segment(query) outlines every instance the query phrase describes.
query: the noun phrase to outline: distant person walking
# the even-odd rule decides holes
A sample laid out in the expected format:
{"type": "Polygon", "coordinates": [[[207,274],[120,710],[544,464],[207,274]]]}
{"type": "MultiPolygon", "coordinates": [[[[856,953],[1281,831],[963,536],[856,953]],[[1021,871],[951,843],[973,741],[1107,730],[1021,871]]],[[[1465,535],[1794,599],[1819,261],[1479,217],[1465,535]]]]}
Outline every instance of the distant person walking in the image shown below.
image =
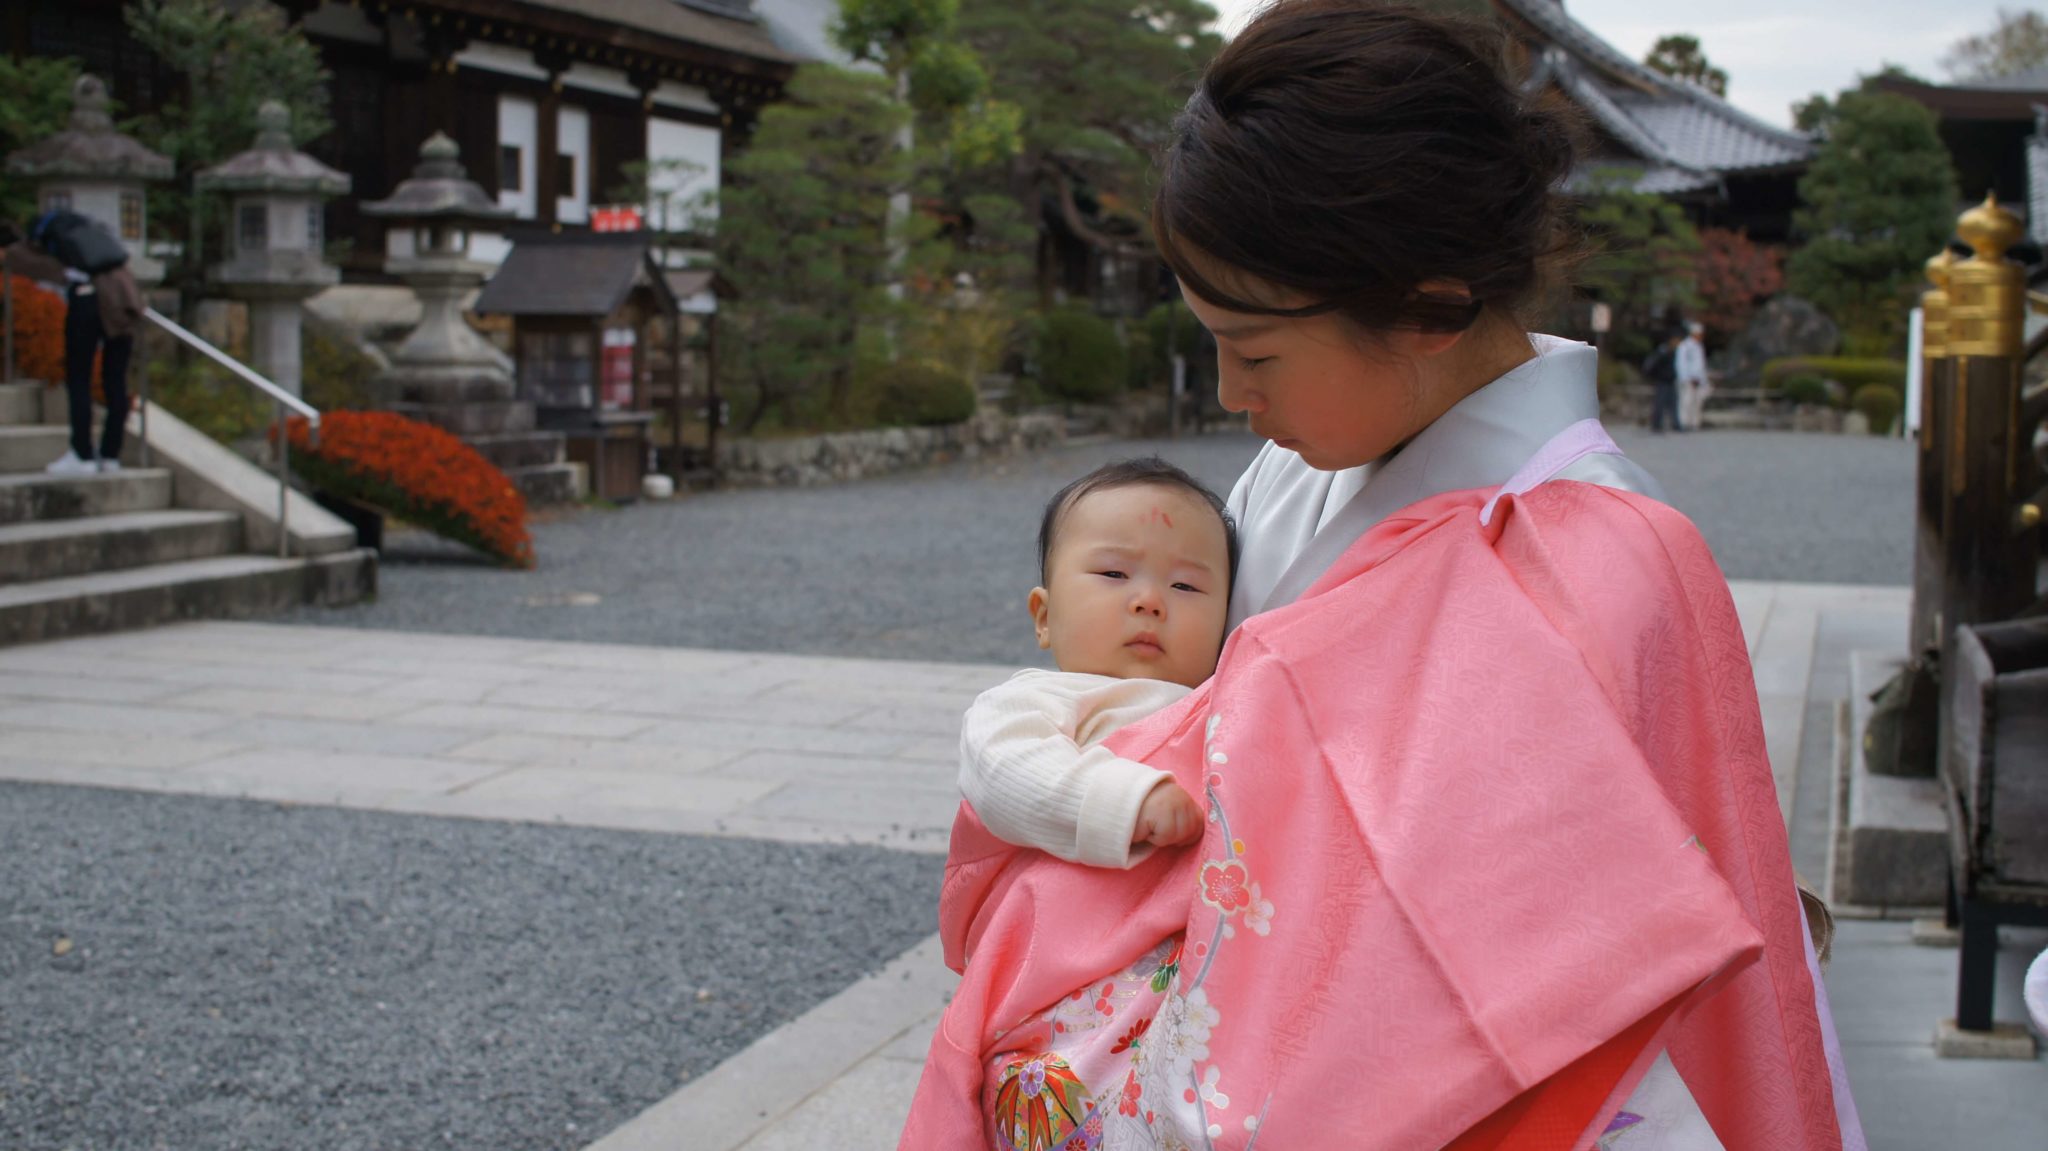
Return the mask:
{"type": "Polygon", "coordinates": [[[1675,355],[1675,371],[1681,430],[1694,430],[1702,428],[1704,403],[1713,390],[1708,375],[1703,341],[1704,329],[1702,324],[1694,322],[1687,325],[1685,338],[1678,344],[1675,355]]]}
{"type": "Polygon", "coordinates": [[[144,299],[127,266],[126,246],[100,223],[70,210],[44,212],[31,222],[26,240],[10,239],[5,254],[7,271],[50,283],[67,285],[67,309],[64,331],[65,381],[68,395],[71,437],[69,450],[45,469],[53,475],[81,475],[119,470],[129,403],[126,374],[133,347],[133,334],[144,310],[144,299]],[[95,355],[100,357],[100,374],[107,415],[96,452],[92,434],[92,380],[95,355]]]}
{"type": "Polygon", "coordinates": [[[1643,374],[1650,380],[1653,388],[1650,428],[1656,434],[1663,434],[1667,418],[1673,431],[1683,431],[1685,427],[1680,423],[1677,395],[1677,348],[1680,341],[1676,332],[1661,337],[1642,365],[1643,374]]]}

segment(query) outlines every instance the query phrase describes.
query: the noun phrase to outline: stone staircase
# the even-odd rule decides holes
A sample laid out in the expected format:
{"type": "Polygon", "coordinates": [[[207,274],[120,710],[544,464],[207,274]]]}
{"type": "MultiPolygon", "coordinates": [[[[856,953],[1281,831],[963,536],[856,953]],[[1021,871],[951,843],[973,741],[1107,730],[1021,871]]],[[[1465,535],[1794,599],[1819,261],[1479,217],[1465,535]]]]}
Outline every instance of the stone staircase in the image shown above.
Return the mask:
{"type": "Polygon", "coordinates": [[[63,395],[35,382],[0,384],[0,646],[183,620],[271,614],[306,602],[349,603],[374,591],[375,553],[343,545],[325,554],[284,559],[247,550],[244,512],[180,505],[177,480],[170,468],[133,466],[138,456],[131,436],[129,466],[118,472],[74,477],[53,477],[42,470],[68,447],[67,429],[44,422],[46,397],[53,416],[63,395]]]}

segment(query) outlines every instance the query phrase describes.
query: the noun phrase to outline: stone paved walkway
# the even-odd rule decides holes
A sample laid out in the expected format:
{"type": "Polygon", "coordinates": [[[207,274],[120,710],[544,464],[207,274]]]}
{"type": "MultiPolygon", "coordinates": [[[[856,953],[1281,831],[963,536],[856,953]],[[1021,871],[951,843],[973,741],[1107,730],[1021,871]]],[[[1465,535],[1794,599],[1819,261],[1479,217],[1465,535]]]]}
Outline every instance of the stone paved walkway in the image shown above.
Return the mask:
{"type": "MultiPolygon", "coordinates": [[[[276,800],[441,815],[815,842],[847,841],[942,853],[953,808],[954,745],[960,709],[1008,667],[698,651],[279,625],[209,623],[0,651],[0,778],[276,800]]],[[[597,1151],[892,1147],[934,1020],[952,981],[929,940],[592,1145],[597,1151]]],[[[1954,953],[1910,947],[1902,921],[1846,924],[1830,980],[1845,1050],[1875,1148],[2037,1149],[2048,1126],[2048,1071],[2041,1063],[1937,1063],[1928,1044],[1936,1019],[1952,1012],[1954,953]]],[[[1904,637],[1904,589],[1737,582],[1733,587],[1755,662],[1768,739],[1802,871],[1823,854],[1827,733],[1819,730],[1843,694],[1825,636],[1904,637]]],[[[2000,1015],[2017,1017],[2017,984],[2001,997],[2000,1015]]]]}

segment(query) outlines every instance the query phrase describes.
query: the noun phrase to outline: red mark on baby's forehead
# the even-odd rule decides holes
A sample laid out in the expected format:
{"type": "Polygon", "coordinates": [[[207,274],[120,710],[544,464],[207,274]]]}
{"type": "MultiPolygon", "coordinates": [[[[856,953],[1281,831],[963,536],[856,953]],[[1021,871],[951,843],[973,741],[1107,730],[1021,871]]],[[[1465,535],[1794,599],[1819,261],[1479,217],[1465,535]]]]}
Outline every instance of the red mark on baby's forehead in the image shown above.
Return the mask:
{"type": "Polygon", "coordinates": [[[1170,529],[1174,526],[1169,515],[1161,508],[1156,506],[1151,509],[1148,519],[1155,521],[1160,522],[1170,529]]]}

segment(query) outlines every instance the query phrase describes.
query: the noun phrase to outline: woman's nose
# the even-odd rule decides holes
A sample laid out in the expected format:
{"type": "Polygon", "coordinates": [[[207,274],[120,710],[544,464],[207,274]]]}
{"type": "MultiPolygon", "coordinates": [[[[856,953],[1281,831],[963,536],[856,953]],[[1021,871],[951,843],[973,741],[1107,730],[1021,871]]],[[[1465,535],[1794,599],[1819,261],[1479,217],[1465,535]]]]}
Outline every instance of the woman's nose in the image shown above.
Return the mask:
{"type": "Polygon", "coordinates": [[[1266,404],[1262,395],[1248,386],[1247,373],[1236,365],[1228,362],[1229,357],[1219,357],[1219,365],[1217,390],[1219,403],[1225,410],[1233,413],[1252,412],[1264,412],[1266,404]]]}

